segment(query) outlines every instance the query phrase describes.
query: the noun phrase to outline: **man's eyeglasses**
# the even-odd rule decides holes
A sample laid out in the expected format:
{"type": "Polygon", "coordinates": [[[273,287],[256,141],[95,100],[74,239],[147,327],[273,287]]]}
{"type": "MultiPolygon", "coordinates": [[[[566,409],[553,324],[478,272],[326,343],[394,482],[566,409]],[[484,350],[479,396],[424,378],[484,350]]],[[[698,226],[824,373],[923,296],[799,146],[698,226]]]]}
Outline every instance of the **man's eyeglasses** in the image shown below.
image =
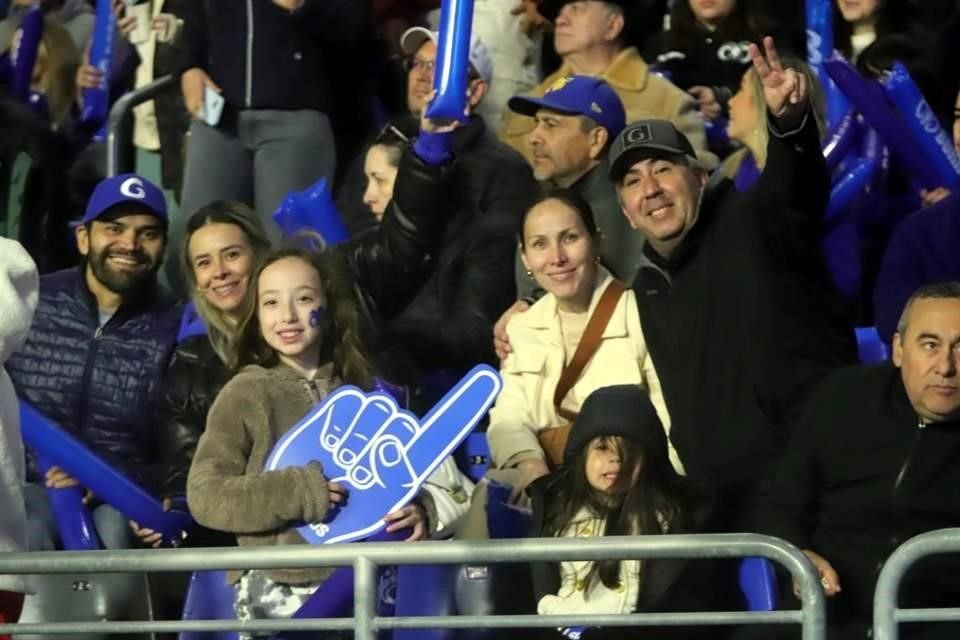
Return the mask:
{"type": "Polygon", "coordinates": [[[404,67],[407,72],[415,70],[421,70],[427,73],[433,73],[436,66],[436,60],[424,60],[413,56],[405,59],[404,63],[404,67]]]}
{"type": "MultiPolygon", "coordinates": [[[[413,56],[404,59],[404,67],[405,71],[410,72],[414,70],[422,70],[427,73],[433,73],[436,67],[436,60],[424,60],[413,56]]],[[[471,81],[481,78],[471,63],[468,69],[468,80],[471,81]]]]}

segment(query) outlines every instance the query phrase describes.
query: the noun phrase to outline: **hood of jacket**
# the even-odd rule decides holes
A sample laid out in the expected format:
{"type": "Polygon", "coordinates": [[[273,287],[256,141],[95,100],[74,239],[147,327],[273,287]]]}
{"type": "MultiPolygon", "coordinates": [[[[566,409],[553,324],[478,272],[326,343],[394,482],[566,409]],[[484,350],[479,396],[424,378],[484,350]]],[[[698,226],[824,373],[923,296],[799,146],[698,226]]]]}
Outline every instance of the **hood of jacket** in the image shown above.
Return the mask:
{"type": "Polygon", "coordinates": [[[39,278],[36,265],[25,249],[16,241],[0,237],[0,363],[4,362],[15,352],[20,349],[27,338],[38,300],[39,286],[39,278]]]}

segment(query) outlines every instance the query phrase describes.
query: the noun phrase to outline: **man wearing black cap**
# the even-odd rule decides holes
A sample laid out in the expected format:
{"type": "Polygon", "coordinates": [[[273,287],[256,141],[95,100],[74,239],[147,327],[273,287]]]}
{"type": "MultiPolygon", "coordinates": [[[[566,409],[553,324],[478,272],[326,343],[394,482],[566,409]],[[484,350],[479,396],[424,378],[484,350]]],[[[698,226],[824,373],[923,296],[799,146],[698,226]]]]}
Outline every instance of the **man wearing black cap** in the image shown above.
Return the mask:
{"type": "MultiPolygon", "coordinates": [[[[155,281],[166,244],[167,216],[164,194],[158,187],[136,174],[125,174],[106,179],[97,185],[75,237],[84,260],[80,266],[41,276],[38,307],[25,345],[5,364],[19,396],[132,479],[150,485],[146,467],[152,459],[152,419],[157,391],[176,341],[181,309],[160,295],[155,281]]],[[[56,529],[44,488],[66,488],[78,483],[58,465],[66,461],[49,461],[54,465],[41,476],[35,466],[27,472],[34,483],[25,488],[31,550],[54,550],[56,529]]],[[[133,541],[126,519],[109,505],[100,505],[92,511],[100,537],[107,548],[123,548],[133,541]]]]}
{"type": "MultiPolygon", "coordinates": [[[[703,122],[691,97],[666,80],[652,74],[636,48],[626,46],[626,35],[634,3],[627,0],[542,0],[537,11],[556,24],[553,33],[555,50],[563,59],[563,65],[528,93],[532,97],[540,97],[561,77],[576,75],[599,77],[606,81],[621,98],[629,122],[646,117],[664,118],[671,121],[688,136],[708,167],[712,169],[716,159],[707,149],[703,122]]],[[[509,111],[505,114],[499,137],[530,159],[531,152],[526,139],[534,124],[530,121],[509,111]]]]}
{"type": "Polygon", "coordinates": [[[766,58],[751,44],[753,63],[763,81],[770,130],[769,161],[756,187],[740,194],[722,176],[710,181],[695,159],[690,141],[669,122],[644,119],[625,128],[610,151],[610,173],[629,224],[646,237],[645,259],[634,283],[644,334],[657,367],[673,422],[670,436],[690,476],[719,488],[732,503],[731,516],[782,447],[788,424],[813,383],[830,370],[856,358],[852,331],[846,318],[840,317],[818,243],[819,223],[827,201],[829,183],[802,73],[782,68],[772,38],[765,39],[766,58]]]}

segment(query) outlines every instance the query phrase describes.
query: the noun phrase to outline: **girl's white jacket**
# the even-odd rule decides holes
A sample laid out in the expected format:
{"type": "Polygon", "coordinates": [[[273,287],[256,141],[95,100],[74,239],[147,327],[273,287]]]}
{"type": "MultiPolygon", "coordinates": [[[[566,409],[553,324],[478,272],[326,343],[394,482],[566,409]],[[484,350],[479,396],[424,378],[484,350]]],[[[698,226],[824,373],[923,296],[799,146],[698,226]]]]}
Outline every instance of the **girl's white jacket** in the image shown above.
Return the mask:
{"type": "MultiPolygon", "coordinates": [[[[0,366],[0,552],[26,551],[26,517],[22,490],[25,480],[24,450],[20,431],[19,410],[13,384],[5,369],[0,366]]],[[[10,355],[20,348],[26,340],[37,304],[39,284],[37,268],[26,250],[15,241],[0,237],[0,365],[6,362],[10,355]]],[[[0,590],[26,593],[28,587],[22,576],[0,575],[0,590]]]]}

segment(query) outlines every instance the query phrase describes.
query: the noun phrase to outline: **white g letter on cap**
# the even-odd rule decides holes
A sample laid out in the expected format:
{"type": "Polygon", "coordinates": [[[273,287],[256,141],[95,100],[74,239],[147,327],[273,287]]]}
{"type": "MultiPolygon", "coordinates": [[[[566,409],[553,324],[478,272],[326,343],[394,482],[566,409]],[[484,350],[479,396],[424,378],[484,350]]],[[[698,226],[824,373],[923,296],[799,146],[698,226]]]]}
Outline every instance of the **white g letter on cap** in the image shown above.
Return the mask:
{"type": "Polygon", "coordinates": [[[131,198],[142,199],[146,197],[143,183],[140,178],[133,177],[126,180],[121,184],[120,193],[125,196],[131,198]]]}

